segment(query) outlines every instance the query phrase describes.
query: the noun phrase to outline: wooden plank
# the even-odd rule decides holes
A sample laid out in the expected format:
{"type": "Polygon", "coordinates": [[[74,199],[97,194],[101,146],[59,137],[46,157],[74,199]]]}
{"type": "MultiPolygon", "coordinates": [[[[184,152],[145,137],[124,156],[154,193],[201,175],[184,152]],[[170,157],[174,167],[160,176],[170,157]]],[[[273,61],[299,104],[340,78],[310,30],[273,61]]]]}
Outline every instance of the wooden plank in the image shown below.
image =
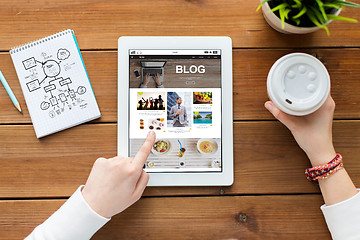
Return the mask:
{"type": "MultiPolygon", "coordinates": [[[[242,50],[234,50],[234,61],[233,66],[234,78],[233,82],[234,92],[233,96],[234,116],[234,120],[245,120],[274,119],[262,105],[268,99],[266,88],[266,80],[268,72],[275,61],[282,56],[288,53],[296,51],[296,49],[280,50],[252,50],[248,49],[242,50]]],[[[360,70],[359,66],[360,60],[360,49],[313,49],[299,51],[317,55],[326,65],[332,78],[332,94],[337,104],[335,118],[340,119],[360,119],[360,100],[358,96],[360,85],[360,70]]],[[[117,52],[92,52],[84,51],[83,56],[102,115],[102,117],[95,122],[117,122],[117,52]]],[[[13,123],[31,123],[30,119],[19,83],[10,57],[7,53],[0,54],[1,69],[7,79],[19,101],[24,111],[23,115],[19,114],[12,104],[10,99],[1,85],[0,88],[0,124],[13,123]]]]}
{"type": "MultiPolygon", "coordinates": [[[[16,1],[4,0],[0,12],[0,50],[8,50],[14,46],[38,39],[68,28],[74,29],[80,45],[81,49],[117,49],[117,39],[121,36],[132,36],[141,35],[160,36],[164,35],[171,36],[232,36],[234,47],[281,47],[300,46],[304,47],[331,46],[359,46],[360,38],[360,25],[346,22],[334,22],[330,24],[331,37],[327,37],[325,31],[319,31],[313,34],[301,35],[285,35],[277,32],[270,27],[264,19],[261,12],[255,12],[260,1],[242,1],[230,0],[226,1],[220,0],[211,0],[191,1],[177,0],[167,1],[157,0],[149,1],[145,0],[133,1],[129,0],[121,1],[114,1],[100,0],[95,2],[90,0],[70,0],[45,2],[41,1],[32,1],[20,0],[16,1]]],[[[341,16],[360,19],[360,12],[356,9],[349,8],[342,12],[341,16]]]]}
{"type": "MultiPolygon", "coordinates": [[[[319,208],[323,201],[321,195],[303,195],[301,196],[237,196],[178,198],[144,198],[131,207],[115,217],[94,235],[93,239],[179,239],[183,240],[190,239],[290,239],[304,239],[303,235],[307,233],[307,239],[331,239],[321,212],[319,208]],[[239,219],[239,213],[248,218],[244,224],[239,219]]],[[[21,239],[28,235],[35,227],[43,221],[65,201],[61,200],[25,200],[23,201],[0,201],[0,230],[1,234],[0,239],[21,239]]]]}
{"type": "MultiPolygon", "coordinates": [[[[90,124],[81,126],[46,137],[40,140],[36,139],[32,126],[16,125],[12,126],[4,125],[0,126],[0,158],[2,164],[0,170],[0,198],[55,197],[70,196],[80,184],[84,184],[94,161],[101,156],[109,158],[115,156],[117,147],[116,124],[90,124]]],[[[306,156],[296,144],[288,130],[278,122],[240,122],[234,124],[234,159],[235,183],[230,187],[150,187],[145,192],[145,196],[212,195],[294,193],[315,193],[319,191],[317,186],[308,182],[304,175],[304,169],[310,166],[306,156]]],[[[345,166],[356,184],[360,186],[360,166],[358,160],[360,153],[360,121],[337,121],[334,125],[334,134],[336,150],[344,156],[345,166]]]]}
{"type": "Polygon", "coordinates": [[[360,83],[358,80],[360,77],[360,70],[359,66],[360,60],[360,52],[356,49],[312,49],[304,50],[294,49],[288,50],[254,50],[234,51],[233,75],[234,75],[233,85],[234,91],[233,98],[234,120],[265,119],[274,119],[269,112],[264,108],[264,104],[268,99],[266,83],[268,73],[271,67],[276,60],[284,55],[294,52],[304,52],[318,57],[325,65],[331,77],[331,93],[336,103],[335,119],[358,119],[360,116],[360,101],[358,94],[360,87],[360,83]]]}

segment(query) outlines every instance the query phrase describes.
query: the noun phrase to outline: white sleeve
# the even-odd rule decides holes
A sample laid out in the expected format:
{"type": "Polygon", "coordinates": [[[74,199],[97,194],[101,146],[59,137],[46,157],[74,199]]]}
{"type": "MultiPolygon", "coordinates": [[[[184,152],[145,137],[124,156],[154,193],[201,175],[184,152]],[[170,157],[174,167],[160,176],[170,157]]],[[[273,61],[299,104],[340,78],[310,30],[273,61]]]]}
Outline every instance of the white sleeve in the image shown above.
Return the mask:
{"type": "Polygon", "coordinates": [[[53,214],[43,223],[35,228],[33,231],[25,240],[67,240],[71,239],[82,240],[89,239],[104,225],[110,220],[99,215],[89,206],[83,197],[81,191],[84,186],[80,186],[70,198],[53,214]]]}
{"type": "Polygon", "coordinates": [[[321,209],[325,218],[327,225],[334,240],[339,240],[337,239],[346,240],[351,240],[360,239],[360,192],[354,196],[348,199],[333,205],[327,206],[325,205],[321,206],[321,209]]]}

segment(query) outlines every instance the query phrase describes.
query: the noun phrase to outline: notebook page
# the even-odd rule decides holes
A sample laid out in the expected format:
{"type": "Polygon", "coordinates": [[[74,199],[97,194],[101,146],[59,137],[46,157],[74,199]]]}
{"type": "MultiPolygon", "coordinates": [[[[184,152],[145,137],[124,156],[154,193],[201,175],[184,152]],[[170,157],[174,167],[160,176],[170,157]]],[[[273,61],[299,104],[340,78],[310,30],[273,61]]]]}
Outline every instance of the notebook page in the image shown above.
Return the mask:
{"type": "Polygon", "coordinates": [[[20,83],[33,124],[37,137],[39,138],[47,135],[94,119],[100,117],[100,112],[79,50],[74,36],[72,30],[67,30],[11,50],[10,52],[20,83]]]}

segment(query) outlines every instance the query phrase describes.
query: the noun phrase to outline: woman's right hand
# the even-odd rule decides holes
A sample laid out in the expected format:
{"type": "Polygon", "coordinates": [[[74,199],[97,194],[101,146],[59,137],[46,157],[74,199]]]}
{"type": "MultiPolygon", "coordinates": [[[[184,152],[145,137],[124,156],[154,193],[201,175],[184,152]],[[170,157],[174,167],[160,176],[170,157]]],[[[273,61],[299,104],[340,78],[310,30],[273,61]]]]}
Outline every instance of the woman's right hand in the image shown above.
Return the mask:
{"type": "Polygon", "coordinates": [[[156,73],[154,77],[154,81],[155,81],[157,86],[163,85],[162,84],[160,81],[160,74],[158,73],[156,73]]]}
{"type": "Polygon", "coordinates": [[[265,102],[265,106],[273,115],[277,119],[281,122],[290,130],[298,144],[305,152],[309,158],[313,166],[318,165],[325,164],[334,158],[336,154],[332,141],[332,124],[335,107],[335,103],[330,94],[324,104],[315,112],[305,116],[293,116],[283,112],[270,101],[265,102]]]}
{"type": "Polygon", "coordinates": [[[121,212],[140,199],[149,179],[149,175],[142,169],[149,155],[155,140],[156,136],[154,132],[149,132],[144,144],[137,153],[134,158],[122,157],[118,156],[110,159],[100,158],[96,160],[84,188],[83,188],[82,193],[84,198],[91,208],[100,215],[104,217],[109,218],[121,212]]]}

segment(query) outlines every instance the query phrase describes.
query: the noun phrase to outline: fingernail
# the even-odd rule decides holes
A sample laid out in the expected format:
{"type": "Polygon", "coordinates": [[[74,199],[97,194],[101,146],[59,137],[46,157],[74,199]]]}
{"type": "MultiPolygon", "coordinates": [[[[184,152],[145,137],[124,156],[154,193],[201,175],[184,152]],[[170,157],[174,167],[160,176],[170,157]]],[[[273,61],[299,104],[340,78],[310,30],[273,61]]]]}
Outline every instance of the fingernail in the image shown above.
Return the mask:
{"type": "Polygon", "coordinates": [[[149,138],[150,136],[153,137],[155,136],[155,132],[151,131],[148,133],[149,138]]]}
{"type": "Polygon", "coordinates": [[[272,109],[272,104],[268,102],[267,103],[266,101],[265,106],[267,109],[267,110],[271,111],[272,109]]]}

